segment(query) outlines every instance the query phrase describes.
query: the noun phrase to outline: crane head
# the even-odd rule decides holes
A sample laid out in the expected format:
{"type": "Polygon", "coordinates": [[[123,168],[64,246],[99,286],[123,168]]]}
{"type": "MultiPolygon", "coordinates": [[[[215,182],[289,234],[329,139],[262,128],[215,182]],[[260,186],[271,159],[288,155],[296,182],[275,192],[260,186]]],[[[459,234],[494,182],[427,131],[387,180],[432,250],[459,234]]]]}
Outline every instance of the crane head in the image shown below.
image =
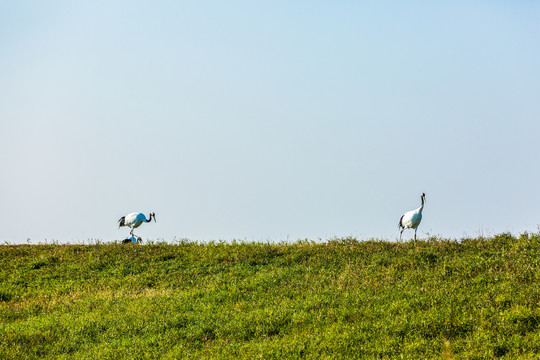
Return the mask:
{"type": "Polygon", "coordinates": [[[157,222],[155,217],[155,213],[153,212],[151,212],[150,215],[150,217],[154,219],[154,222],[157,222]]]}
{"type": "Polygon", "coordinates": [[[425,203],[426,200],[425,199],[425,193],[422,193],[421,196],[421,197],[425,203]]]}

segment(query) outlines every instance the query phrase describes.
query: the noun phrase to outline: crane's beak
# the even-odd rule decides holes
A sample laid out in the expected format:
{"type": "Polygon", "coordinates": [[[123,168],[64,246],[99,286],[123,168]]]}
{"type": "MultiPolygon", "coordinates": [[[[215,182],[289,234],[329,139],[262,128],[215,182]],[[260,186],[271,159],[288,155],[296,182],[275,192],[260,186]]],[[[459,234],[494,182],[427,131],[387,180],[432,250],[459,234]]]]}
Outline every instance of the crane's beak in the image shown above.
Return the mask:
{"type": "Polygon", "coordinates": [[[153,216],[154,222],[158,222],[156,220],[155,213],[153,216]]]}

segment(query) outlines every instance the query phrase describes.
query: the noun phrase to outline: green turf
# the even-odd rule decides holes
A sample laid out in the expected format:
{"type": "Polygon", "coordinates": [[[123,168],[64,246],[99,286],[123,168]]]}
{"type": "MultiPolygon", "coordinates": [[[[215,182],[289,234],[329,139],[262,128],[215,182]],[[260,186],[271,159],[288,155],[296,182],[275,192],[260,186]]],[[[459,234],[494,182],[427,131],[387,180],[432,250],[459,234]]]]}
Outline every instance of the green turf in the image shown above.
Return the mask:
{"type": "Polygon", "coordinates": [[[79,245],[0,245],[0,359],[48,358],[71,359],[221,358],[228,359],[365,359],[442,359],[540,358],[540,234],[517,236],[503,234],[490,238],[464,239],[457,241],[432,238],[417,242],[359,241],[352,239],[336,239],[321,243],[302,241],[290,244],[254,243],[193,243],[133,245],[109,244],[79,245]]]}

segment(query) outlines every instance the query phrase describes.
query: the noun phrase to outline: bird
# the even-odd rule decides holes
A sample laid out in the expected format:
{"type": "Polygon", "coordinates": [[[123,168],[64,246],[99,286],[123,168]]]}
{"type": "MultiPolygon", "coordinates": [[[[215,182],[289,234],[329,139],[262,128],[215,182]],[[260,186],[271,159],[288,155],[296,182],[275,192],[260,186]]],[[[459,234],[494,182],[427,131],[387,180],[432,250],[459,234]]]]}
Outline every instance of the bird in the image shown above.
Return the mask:
{"type": "Polygon", "coordinates": [[[401,239],[402,233],[405,229],[410,228],[415,230],[414,240],[416,241],[416,235],[417,229],[422,219],[422,213],[425,201],[425,193],[421,193],[421,206],[415,210],[409,211],[402,215],[399,221],[398,227],[401,228],[400,235],[400,241],[401,239]]]}
{"type": "Polygon", "coordinates": [[[133,235],[134,228],[138,228],[143,222],[151,222],[152,217],[156,223],[155,212],[150,212],[148,220],[143,213],[138,213],[134,212],[122,217],[118,220],[119,224],[119,227],[125,226],[131,228],[130,234],[133,238],[133,235]]]}
{"type": "Polygon", "coordinates": [[[129,237],[122,240],[122,244],[132,244],[130,243],[138,244],[142,243],[142,242],[141,238],[137,236],[132,236],[134,237],[129,237]]]}

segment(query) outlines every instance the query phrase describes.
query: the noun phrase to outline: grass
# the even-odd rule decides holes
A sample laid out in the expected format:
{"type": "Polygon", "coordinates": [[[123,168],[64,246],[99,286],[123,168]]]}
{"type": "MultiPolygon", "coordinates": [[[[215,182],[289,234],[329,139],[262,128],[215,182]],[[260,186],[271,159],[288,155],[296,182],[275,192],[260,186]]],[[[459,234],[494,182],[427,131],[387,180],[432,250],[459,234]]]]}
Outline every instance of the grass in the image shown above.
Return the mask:
{"type": "Polygon", "coordinates": [[[322,243],[302,241],[291,244],[254,243],[193,243],[133,245],[109,244],[79,245],[0,245],[0,359],[120,359],[184,358],[233,359],[373,359],[445,359],[538,358],[540,351],[540,234],[517,236],[502,234],[489,238],[463,239],[459,241],[432,238],[417,242],[358,241],[352,238],[332,240],[322,243]]]}

